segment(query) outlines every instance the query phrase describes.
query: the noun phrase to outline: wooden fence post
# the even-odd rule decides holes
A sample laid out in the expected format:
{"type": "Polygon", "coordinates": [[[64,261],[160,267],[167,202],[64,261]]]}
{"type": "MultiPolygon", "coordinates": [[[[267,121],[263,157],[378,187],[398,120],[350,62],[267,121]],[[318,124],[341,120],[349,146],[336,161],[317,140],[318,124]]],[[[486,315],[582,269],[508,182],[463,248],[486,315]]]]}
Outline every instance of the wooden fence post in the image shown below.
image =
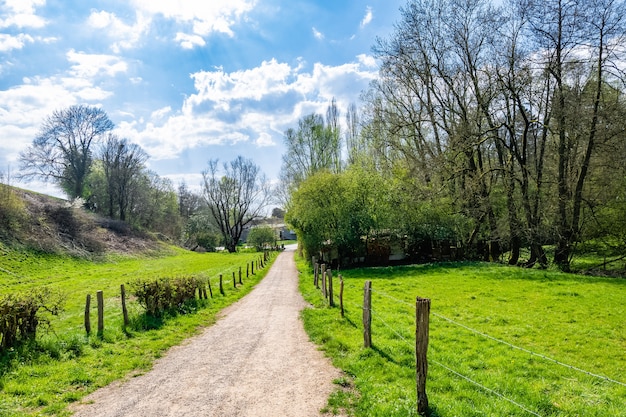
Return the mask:
{"type": "Polygon", "coordinates": [[[341,274],[339,275],[340,283],[340,293],[339,298],[340,296],[340,301],[341,317],[343,318],[345,317],[343,300],[344,284],[343,278],[341,274]]]}
{"type": "Polygon", "coordinates": [[[250,266],[247,262],[246,264],[246,278],[249,278],[249,266],[250,266]]]}
{"type": "Polygon", "coordinates": [[[233,285],[235,289],[237,288],[236,283],[237,285],[236,280],[236,275],[234,270],[232,273],[233,283],[233,285]]]}
{"type": "Polygon", "coordinates": [[[90,314],[90,309],[91,295],[87,293],[86,300],[84,316],[84,324],[87,335],[89,335],[91,331],[90,314]]]}
{"type": "Polygon", "coordinates": [[[334,308],[333,289],[333,282],[332,271],[329,267],[327,275],[328,285],[329,306],[334,308]]]}
{"type": "Polygon", "coordinates": [[[225,294],[223,286],[223,277],[221,273],[219,276],[219,285],[220,293],[223,297],[225,294]]]}
{"type": "Polygon", "coordinates": [[[239,270],[239,283],[240,285],[244,284],[242,282],[242,268],[240,265],[239,270]]]}
{"type": "Polygon", "coordinates": [[[207,279],[207,280],[210,296],[212,299],[213,297],[213,296],[211,284],[210,278],[207,279]]]}
{"type": "Polygon", "coordinates": [[[125,288],[124,284],[121,284],[121,297],[122,305],[123,319],[124,327],[128,326],[129,322],[128,311],[127,312],[126,301],[125,288]]]}
{"type": "Polygon", "coordinates": [[[251,271],[252,275],[255,275],[254,268],[254,261],[255,260],[251,261],[251,271]]]}
{"type": "Polygon", "coordinates": [[[371,319],[372,321],[371,312],[371,281],[366,281],[364,287],[363,315],[364,337],[364,348],[370,348],[372,344],[371,325],[371,319]]]}
{"type": "Polygon", "coordinates": [[[426,383],[428,367],[427,356],[427,351],[429,339],[429,323],[430,299],[426,299],[418,297],[416,299],[416,382],[418,403],[417,404],[418,414],[423,415],[428,411],[428,400],[426,390],[426,383]]]}
{"type": "Polygon", "coordinates": [[[326,290],[326,265],[322,263],[320,272],[322,280],[321,279],[322,287],[322,293],[325,299],[327,297],[326,290]]]}
{"type": "Polygon", "coordinates": [[[318,265],[317,260],[315,256],[312,257],[312,261],[314,276],[314,285],[317,287],[315,288],[319,288],[318,283],[318,265]]]}
{"type": "Polygon", "coordinates": [[[103,335],[104,325],[104,309],[103,292],[104,291],[100,290],[96,292],[97,298],[98,320],[98,336],[102,336],[103,335]]]}

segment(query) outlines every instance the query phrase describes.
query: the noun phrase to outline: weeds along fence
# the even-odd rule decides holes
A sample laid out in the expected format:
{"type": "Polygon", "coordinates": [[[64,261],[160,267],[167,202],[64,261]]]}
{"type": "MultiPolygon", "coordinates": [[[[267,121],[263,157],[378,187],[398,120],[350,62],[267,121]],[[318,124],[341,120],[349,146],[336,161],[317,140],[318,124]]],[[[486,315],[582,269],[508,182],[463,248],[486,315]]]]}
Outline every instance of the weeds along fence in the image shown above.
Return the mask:
{"type": "Polygon", "coordinates": [[[414,354],[417,401],[416,408],[419,415],[428,413],[428,397],[426,389],[427,372],[429,364],[436,365],[456,377],[469,383],[488,394],[496,397],[511,404],[528,415],[543,417],[540,413],[529,406],[477,381],[473,378],[455,370],[453,366],[428,357],[428,351],[431,315],[438,321],[458,328],[475,335],[484,340],[488,340],[495,343],[567,369],[604,382],[626,387],[626,383],[576,366],[524,347],[519,346],[478,330],[431,310],[431,300],[415,296],[415,303],[411,303],[374,288],[371,281],[365,281],[363,289],[346,283],[340,274],[334,279],[331,269],[324,264],[319,264],[313,256],[313,284],[321,293],[330,307],[334,307],[338,301],[339,313],[343,319],[346,315],[346,309],[362,312],[361,328],[363,333],[363,348],[372,348],[372,323],[384,327],[388,332],[414,354]],[[397,310],[415,317],[415,332],[409,336],[404,330],[396,328],[391,321],[384,318],[386,312],[376,309],[376,303],[372,301],[372,295],[379,299],[386,298],[397,306],[397,310]],[[363,300],[361,304],[345,302],[345,293],[363,293],[363,300]],[[334,299],[336,293],[332,290],[338,280],[339,288],[338,300],[334,299]]]}

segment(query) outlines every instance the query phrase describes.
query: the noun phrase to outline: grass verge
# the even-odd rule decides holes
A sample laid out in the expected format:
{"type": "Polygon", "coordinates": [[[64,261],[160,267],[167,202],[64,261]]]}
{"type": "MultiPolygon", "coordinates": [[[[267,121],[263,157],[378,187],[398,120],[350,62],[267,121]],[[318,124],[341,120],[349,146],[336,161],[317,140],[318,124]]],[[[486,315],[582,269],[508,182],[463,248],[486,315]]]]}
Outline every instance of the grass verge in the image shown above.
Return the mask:
{"type": "MultiPolygon", "coordinates": [[[[530,270],[491,264],[451,264],[362,269],[342,271],[345,282],[344,300],[346,315],[342,319],[338,307],[330,308],[314,285],[309,265],[298,259],[301,274],[300,290],[313,308],[302,311],[305,327],[310,336],[352,380],[356,394],[348,395],[340,388],[329,402],[328,411],[347,409],[350,415],[374,417],[416,416],[415,359],[415,297],[431,298],[428,391],[430,407],[429,415],[434,417],[473,416],[626,416],[626,320],[626,280],[569,275],[553,271],[530,270]],[[373,348],[363,349],[362,320],[363,287],[366,280],[372,280],[373,348]],[[614,380],[620,384],[563,366],[529,353],[530,351],[614,380]],[[491,338],[503,340],[526,351],[496,341],[491,338]]],[[[339,285],[335,279],[335,297],[339,285]]]]}
{"type": "MultiPolygon", "coordinates": [[[[46,286],[62,292],[66,296],[65,310],[60,316],[51,318],[51,329],[40,333],[34,342],[0,353],[0,417],[53,415],[64,416],[70,414],[66,407],[100,387],[118,379],[144,373],[169,348],[214,322],[220,310],[246,295],[264,277],[269,265],[246,278],[246,266],[259,258],[259,253],[229,254],[198,254],[171,248],[167,256],[148,258],[119,258],[97,263],[66,257],[12,251],[4,246],[0,249],[0,292],[17,292],[36,286],[46,286]],[[206,300],[199,300],[187,306],[186,314],[173,313],[159,319],[146,317],[138,303],[128,302],[131,325],[124,329],[121,308],[120,286],[138,278],[174,277],[183,275],[192,275],[210,279],[214,296],[206,300]],[[105,328],[102,337],[86,335],[83,326],[85,296],[91,293],[94,307],[96,290],[104,290],[105,328]],[[233,286],[232,273],[235,272],[238,283],[238,268],[242,267],[243,285],[233,286]],[[219,274],[223,275],[225,296],[219,294],[219,274]]],[[[92,329],[96,319],[95,309],[92,313],[92,329]]]]}

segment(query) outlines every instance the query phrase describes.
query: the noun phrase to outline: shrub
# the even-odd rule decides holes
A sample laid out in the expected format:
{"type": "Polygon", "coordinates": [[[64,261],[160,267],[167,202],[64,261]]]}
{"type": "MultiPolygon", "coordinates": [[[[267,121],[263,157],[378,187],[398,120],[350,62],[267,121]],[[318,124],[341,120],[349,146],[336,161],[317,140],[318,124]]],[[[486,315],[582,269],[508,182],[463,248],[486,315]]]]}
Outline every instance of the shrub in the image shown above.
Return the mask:
{"type": "Polygon", "coordinates": [[[271,227],[267,226],[259,226],[251,229],[248,235],[247,242],[250,245],[255,247],[259,251],[274,245],[277,239],[275,231],[271,227]]]}
{"type": "Polygon", "coordinates": [[[194,300],[196,291],[199,286],[199,282],[197,278],[193,277],[181,277],[177,278],[162,278],[154,280],[137,280],[129,283],[132,292],[139,302],[146,310],[146,314],[156,317],[160,317],[167,311],[173,310],[182,311],[185,304],[190,300],[194,300]]]}
{"type": "Polygon", "coordinates": [[[35,339],[38,327],[43,324],[50,324],[45,316],[45,312],[57,316],[62,310],[63,296],[59,293],[53,293],[47,288],[42,289],[33,289],[29,294],[9,294],[0,296],[0,350],[12,347],[21,342],[35,339]]]}

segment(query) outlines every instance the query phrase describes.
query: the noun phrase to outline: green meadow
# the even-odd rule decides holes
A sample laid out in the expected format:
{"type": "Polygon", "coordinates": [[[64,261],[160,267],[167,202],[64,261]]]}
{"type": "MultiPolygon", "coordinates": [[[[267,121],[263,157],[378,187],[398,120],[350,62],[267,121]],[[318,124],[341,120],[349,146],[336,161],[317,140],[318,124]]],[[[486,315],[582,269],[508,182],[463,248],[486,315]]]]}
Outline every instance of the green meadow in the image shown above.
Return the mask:
{"type": "Polygon", "coordinates": [[[143,373],[169,348],[214,322],[219,311],[248,293],[265,274],[267,267],[246,279],[246,266],[259,258],[259,253],[195,253],[168,247],[165,252],[154,256],[124,257],[110,257],[105,261],[95,262],[57,255],[46,255],[14,250],[0,245],[0,294],[23,292],[35,287],[47,287],[64,297],[64,311],[58,316],[49,316],[50,327],[38,331],[37,341],[0,353],[0,416],[70,415],[67,406],[98,388],[118,379],[143,373]],[[172,313],[158,319],[146,317],[141,306],[134,301],[127,284],[138,279],[173,278],[191,276],[210,280],[213,296],[207,300],[198,300],[186,308],[186,314],[172,313]],[[95,295],[101,289],[104,295],[104,331],[100,338],[96,333],[97,319],[95,295]],[[130,325],[124,329],[121,305],[120,284],[126,285],[130,325]],[[91,311],[92,333],[88,336],[83,327],[86,294],[92,294],[91,311]],[[232,272],[238,281],[238,267],[242,267],[243,285],[233,286],[232,272]],[[225,296],[219,294],[219,274],[223,275],[225,296]]]}
{"type": "Polygon", "coordinates": [[[345,318],[340,317],[338,296],[339,284],[334,270],[335,308],[328,307],[319,290],[315,289],[310,265],[299,259],[301,274],[300,288],[305,297],[314,307],[303,312],[306,331],[347,375],[336,382],[339,386],[328,403],[327,411],[334,412],[344,409],[357,416],[403,417],[416,416],[415,339],[415,297],[429,298],[431,302],[427,389],[431,416],[441,417],[502,416],[626,416],[626,279],[586,277],[552,271],[532,270],[491,264],[467,263],[343,270],[345,318]],[[362,318],[363,288],[366,280],[372,280],[372,348],[364,349],[362,318]]]}

